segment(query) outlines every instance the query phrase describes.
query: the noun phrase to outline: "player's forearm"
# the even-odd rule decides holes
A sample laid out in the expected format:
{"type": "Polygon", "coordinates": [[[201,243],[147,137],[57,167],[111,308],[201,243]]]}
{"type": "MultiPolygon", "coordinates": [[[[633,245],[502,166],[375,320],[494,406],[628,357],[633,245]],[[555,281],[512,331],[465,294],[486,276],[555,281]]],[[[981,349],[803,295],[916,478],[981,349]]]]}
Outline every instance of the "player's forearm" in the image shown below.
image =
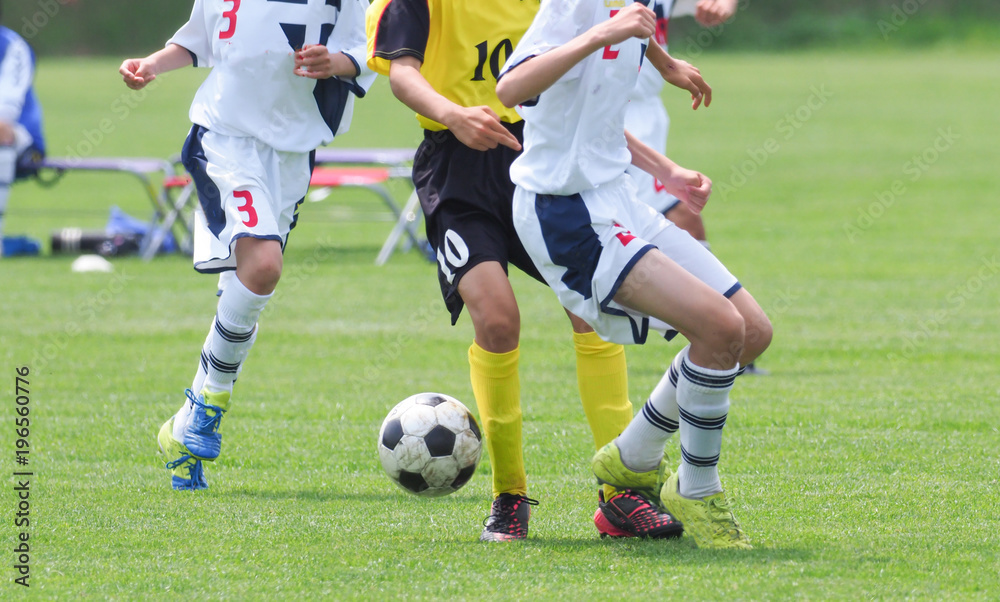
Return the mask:
{"type": "Polygon", "coordinates": [[[190,52],[183,47],[176,44],[169,44],[165,48],[150,55],[147,59],[153,70],[153,75],[156,75],[189,66],[193,64],[193,59],[190,52]]]}
{"type": "Polygon", "coordinates": [[[331,55],[332,76],[352,78],[357,77],[360,73],[359,67],[348,55],[343,52],[338,52],[331,55]]]}
{"type": "Polygon", "coordinates": [[[550,87],[570,70],[574,66],[592,53],[606,45],[598,32],[592,29],[567,43],[512,67],[499,81],[496,90],[498,98],[506,107],[513,107],[538,96],[550,87]]]}
{"type": "Polygon", "coordinates": [[[655,69],[659,72],[662,77],[666,80],[674,59],[668,53],[663,47],[655,43],[650,43],[647,48],[646,53],[646,58],[655,69]]]}
{"type": "Polygon", "coordinates": [[[673,173],[677,166],[674,162],[654,149],[650,147],[626,130],[625,135],[628,149],[632,155],[631,164],[645,172],[663,180],[665,175],[673,173]]]}
{"type": "Polygon", "coordinates": [[[420,72],[420,62],[412,57],[402,57],[391,62],[389,77],[391,90],[398,100],[417,113],[432,120],[447,126],[451,117],[459,106],[436,91],[420,72]]]}

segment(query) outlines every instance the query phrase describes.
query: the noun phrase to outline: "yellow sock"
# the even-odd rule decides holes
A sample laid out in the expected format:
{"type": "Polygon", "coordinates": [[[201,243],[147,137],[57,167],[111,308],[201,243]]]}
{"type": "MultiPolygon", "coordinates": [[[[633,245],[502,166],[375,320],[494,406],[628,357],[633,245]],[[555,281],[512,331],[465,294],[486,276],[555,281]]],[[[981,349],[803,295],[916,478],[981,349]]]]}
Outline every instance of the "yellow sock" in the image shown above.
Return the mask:
{"type": "Polygon", "coordinates": [[[522,414],[520,404],[520,387],[518,371],[519,350],[515,349],[509,352],[500,354],[487,352],[474,341],[469,350],[469,358],[472,386],[479,414],[493,474],[493,497],[503,493],[527,495],[526,475],[523,457],[522,440],[522,414]]]}
{"type": "MultiPolygon", "coordinates": [[[[595,441],[595,448],[599,449],[619,435],[633,418],[633,408],[628,396],[628,380],[624,349],[622,345],[606,342],[593,332],[583,334],[574,332],[574,343],[576,351],[578,384],[583,407],[595,441]]],[[[606,501],[618,492],[606,484],[603,489],[606,501]]]]}

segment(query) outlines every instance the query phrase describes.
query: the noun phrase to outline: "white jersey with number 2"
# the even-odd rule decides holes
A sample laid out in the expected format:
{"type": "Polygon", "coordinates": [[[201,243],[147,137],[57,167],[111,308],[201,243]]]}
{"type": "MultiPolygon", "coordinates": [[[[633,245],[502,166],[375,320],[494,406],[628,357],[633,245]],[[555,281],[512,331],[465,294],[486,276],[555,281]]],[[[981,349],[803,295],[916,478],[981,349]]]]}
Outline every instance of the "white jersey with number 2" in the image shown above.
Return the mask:
{"type": "MultiPolygon", "coordinates": [[[[609,46],[597,51],[579,63],[537,98],[523,104],[518,110],[525,121],[523,153],[512,165],[511,178],[514,183],[532,192],[555,194],[571,194],[609,182],[622,174],[631,160],[624,135],[625,103],[620,100],[629,96],[635,86],[646,42],[632,37],[619,45],[609,46]]],[[[545,0],[532,24],[510,56],[500,75],[522,62],[566,43],[599,23],[607,21],[631,0],[545,0]]]]}

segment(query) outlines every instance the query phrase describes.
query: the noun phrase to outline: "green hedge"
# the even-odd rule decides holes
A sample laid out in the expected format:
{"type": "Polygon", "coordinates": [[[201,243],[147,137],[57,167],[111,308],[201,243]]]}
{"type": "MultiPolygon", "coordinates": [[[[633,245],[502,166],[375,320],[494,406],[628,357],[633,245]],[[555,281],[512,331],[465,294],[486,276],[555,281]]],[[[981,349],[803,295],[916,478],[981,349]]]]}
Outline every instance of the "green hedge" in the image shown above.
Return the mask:
{"type": "MultiPolygon", "coordinates": [[[[671,41],[675,52],[691,55],[710,49],[778,49],[817,46],[892,46],[925,45],[951,41],[970,41],[987,44],[1000,44],[1000,2],[994,0],[794,0],[740,0],[740,9],[730,23],[706,31],[690,19],[676,19],[671,28],[671,41]]],[[[28,38],[40,55],[143,55],[162,46],[168,37],[187,20],[191,1],[171,0],[5,0],[3,23],[28,38]]]]}
{"type": "Polygon", "coordinates": [[[1000,2],[992,0],[814,0],[808,5],[788,0],[740,0],[738,12],[729,22],[718,27],[704,29],[691,19],[675,19],[670,30],[672,51],[692,56],[709,49],[752,49],[771,50],[814,47],[865,47],[924,46],[953,42],[1000,45],[1000,2]]]}

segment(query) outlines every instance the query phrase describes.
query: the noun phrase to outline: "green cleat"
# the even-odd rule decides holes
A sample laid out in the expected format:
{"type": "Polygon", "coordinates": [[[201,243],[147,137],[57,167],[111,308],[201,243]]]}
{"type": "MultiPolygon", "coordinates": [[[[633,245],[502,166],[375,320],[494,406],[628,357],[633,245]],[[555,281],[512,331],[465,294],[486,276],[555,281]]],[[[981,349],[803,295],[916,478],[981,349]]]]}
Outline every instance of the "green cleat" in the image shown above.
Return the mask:
{"type": "Polygon", "coordinates": [[[624,465],[617,445],[612,441],[596,452],[592,460],[592,469],[599,483],[609,485],[619,490],[631,490],[650,500],[659,503],[661,486],[671,474],[665,458],[661,460],[659,468],[644,472],[637,472],[624,465]]]}
{"type": "Polygon", "coordinates": [[[171,418],[161,426],[157,438],[160,452],[168,458],[166,468],[172,471],[172,487],[176,490],[196,490],[208,488],[204,473],[202,461],[192,456],[185,446],[173,438],[173,429],[174,417],[171,418]]]}
{"type": "Polygon", "coordinates": [[[678,488],[678,475],[675,473],[668,478],[661,491],[661,503],[665,509],[683,523],[685,532],[693,536],[697,546],[703,548],[752,549],[752,545],[736,520],[724,493],[719,493],[700,499],[691,499],[680,496],[678,488]]]}

